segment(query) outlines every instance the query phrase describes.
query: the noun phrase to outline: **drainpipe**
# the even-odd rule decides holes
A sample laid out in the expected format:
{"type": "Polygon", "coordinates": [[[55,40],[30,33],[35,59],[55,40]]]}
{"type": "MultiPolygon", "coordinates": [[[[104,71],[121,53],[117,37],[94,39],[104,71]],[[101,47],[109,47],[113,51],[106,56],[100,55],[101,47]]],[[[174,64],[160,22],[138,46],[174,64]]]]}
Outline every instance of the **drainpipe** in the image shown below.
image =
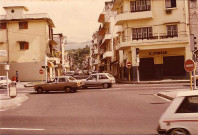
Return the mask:
{"type": "MultiPolygon", "coordinates": [[[[6,28],[6,34],[7,42],[6,40],[7,44],[7,66],[9,67],[10,60],[9,51],[9,41],[8,28],[8,23],[5,25],[7,25],[6,28]]],[[[6,70],[6,74],[7,80],[6,79],[7,89],[7,96],[9,96],[9,92],[8,83],[8,75],[9,77],[8,72],[9,69],[6,70]]],[[[6,65],[5,66],[6,68],[6,65]]]]}

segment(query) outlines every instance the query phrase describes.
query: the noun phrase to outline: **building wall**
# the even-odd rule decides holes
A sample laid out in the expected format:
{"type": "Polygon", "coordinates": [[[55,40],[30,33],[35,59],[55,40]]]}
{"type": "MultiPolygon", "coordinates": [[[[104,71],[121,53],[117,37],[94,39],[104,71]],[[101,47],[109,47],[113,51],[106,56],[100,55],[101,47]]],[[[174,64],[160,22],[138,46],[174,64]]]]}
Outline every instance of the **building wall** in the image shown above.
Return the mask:
{"type": "MultiPolygon", "coordinates": [[[[174,57],[180,59],[180,56],[184,58],[183,63],[187,59],[192,58],[192,54],[190,51],[189,36],[188,3],[187,1],[177,1],[177,7],[171,9],[171,13],[167,14],[166,12],[165,1],[159,1],[151,0],[151,11],[147,11],[138,12],[130,13],[130,1],[126,0],[123,0],[123,4],[121,4],[119,10],[118,8],[119,14],[117,15],[123,15],[122,17],[126,19],[129,18],[129,14],[141,14],[145,17],[147,14],[145,13],[151,12],[152,17],[146,17],[146,19],[141,18],[137,15],[135,19],[130,19],[118,22],[116,23],[121,24],[123,30],[120,34],[120,42],[123,47],[119,50],[123,50],[123,59],[120,60],[120,66],[124,68],[126,66],[126,62],[132,62],[132,66],[133,81],[137,80],[137,67],[142,67],[143,63],[149,63],[149,61],[153,62],[154,66],[150,68],[154,68],[154,76],[163,75],[164,61],[165,57],[169,58],[173,56],[174,57]],[[177,24],[178,30],[178,37],[174,38],[160,39],[146,39],[132,40],[132,28],[152,27],[153,36],[160,36],[167,33],[167,25],[171,24],[177,24]],[[136,55],[136,48],[140,49],[138,57],[136,55]]],[[[146,66],[142,71],[147,68],[146,66]]],[[[183,69],[181,73],[183,74],[183,69]]]]}
{"type": "MultiPolygon", "coordinates": [[[[48,26],[47,22],[43,21],[28,21],[28,29],[19,29],[19,27],[18,22],[10,22],[8,23],[8,27],[9,51],[10,68],[9,75],[10,79],[14,76],[16,71],[19,71],[20,77],[20,81],[22,81],[41,80],[41,79],[39,72],[40,69],[43,64],[44,66],[45,52],[48,48],[48,36],[49,38],[48,31],[49,33],[47,25],[48,26]],[[27,50],[20,50],[20,46],[18,41],[22,41],[29,42],[29,49],[27,50]]],[[[6,30],[1,30],[0,33],[2,35],[4,35],[4,38],[0,40],[6,41],[6,30]]],[[[5,42],[1,45],[0,46],[0,50],[3,49],[7,49],[7,42],[5,42]]],[[[0,62],[4,62],[7,61],[7,57],[0,57],[0,62]]],[[[4,75],[4,72],[0,73],[4,75]]]]}

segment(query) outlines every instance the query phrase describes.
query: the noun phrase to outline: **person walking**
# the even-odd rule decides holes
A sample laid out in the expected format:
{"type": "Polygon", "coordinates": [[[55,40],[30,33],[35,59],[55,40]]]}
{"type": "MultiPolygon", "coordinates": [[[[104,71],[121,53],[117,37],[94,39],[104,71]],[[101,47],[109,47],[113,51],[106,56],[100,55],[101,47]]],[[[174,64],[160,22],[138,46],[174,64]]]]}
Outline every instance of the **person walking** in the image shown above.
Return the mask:
{"type": "Polygon", "coordinates": [[[16,71],[16,82],[20,81],[18,79],[18,71],[16,71]]]}

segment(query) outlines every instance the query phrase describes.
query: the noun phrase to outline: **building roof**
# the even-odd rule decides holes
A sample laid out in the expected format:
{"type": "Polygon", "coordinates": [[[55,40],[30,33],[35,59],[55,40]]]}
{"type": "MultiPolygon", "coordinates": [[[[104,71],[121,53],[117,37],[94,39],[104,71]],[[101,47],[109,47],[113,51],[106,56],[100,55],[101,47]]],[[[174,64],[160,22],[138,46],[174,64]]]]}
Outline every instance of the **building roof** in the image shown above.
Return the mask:
{"type": "Polygon", "coordinates": [[[24,13],[23,18],[19,19],[6,19],[6,15],[0,15],[0,21],[4,22],[13,21],[21,21],[36,20],[43,20],[47,21],[50,26],[55,27],[54,23],[53,22],[49,17],[47,13],[38,13],[36,14],[25,14],[24,13]]]}
{"type": "Polygon", "coordinates": [[[29,11],[29,9],[27,7],[23,6],[6,6],[8,7],[3,7],[4,9],[15,8],[24,8],[26,10],[24,11],[29,11]]]}

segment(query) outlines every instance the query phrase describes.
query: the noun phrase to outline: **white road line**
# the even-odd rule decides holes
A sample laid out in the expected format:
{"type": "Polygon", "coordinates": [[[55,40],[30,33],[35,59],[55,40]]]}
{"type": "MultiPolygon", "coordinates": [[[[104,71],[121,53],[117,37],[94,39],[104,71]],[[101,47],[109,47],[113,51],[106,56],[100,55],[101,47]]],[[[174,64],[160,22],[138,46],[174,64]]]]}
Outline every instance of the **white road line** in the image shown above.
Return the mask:
{"type": "Polygon", "coordinates": [[[0,130],[30,130],[28,131],[32,130],[36,130],[39,131],[46,130],[44,129],[40,129],[26,128],[0,128],[0,130]]]}

